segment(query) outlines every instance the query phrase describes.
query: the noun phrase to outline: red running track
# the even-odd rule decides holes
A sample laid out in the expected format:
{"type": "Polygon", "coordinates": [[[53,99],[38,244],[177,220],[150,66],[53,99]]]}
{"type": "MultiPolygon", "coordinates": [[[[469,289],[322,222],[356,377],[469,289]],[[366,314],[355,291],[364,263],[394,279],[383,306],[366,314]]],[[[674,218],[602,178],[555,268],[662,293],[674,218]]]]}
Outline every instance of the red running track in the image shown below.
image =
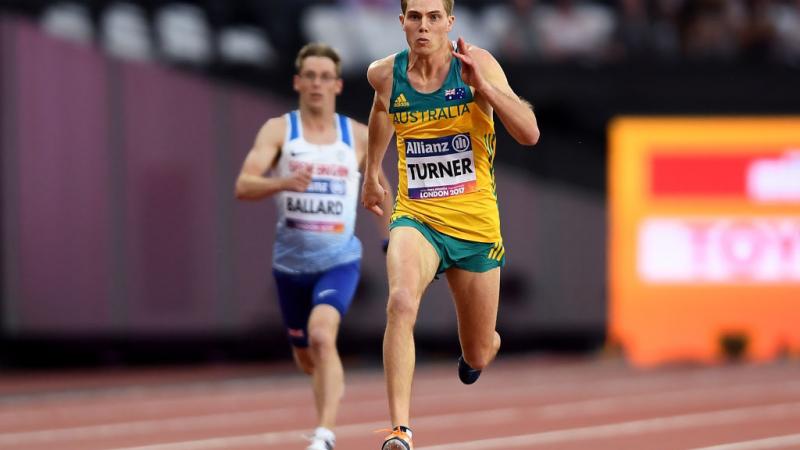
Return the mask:
{"type": "MultiPolygon", "coordinates": [[[[637,371],[614,359],[557,360],[539,357],[499,358],[474,386],[463,386],[457,381],[455,364],[419,364],[413,392],[413,422],[416,450],[480,450],[543,449],[639,450],[698,449],[709,450],[800,449],[800,361],[783,361],[765,365],[736,365],[712,367],[675,367],[637,371]]],[[[304,450],[303,435],[313,428],[314,416],[308,380],[285,365],[251,366],[0,375],[0,449],[29,450],[91,450],[95,449],[162,450],[225,449],[304,450]]],[[[388,426],[382,374],[378,369],[350,369],[337,429],[338,450],[378,450],[383,434],[374,431],[388,426]]]]}

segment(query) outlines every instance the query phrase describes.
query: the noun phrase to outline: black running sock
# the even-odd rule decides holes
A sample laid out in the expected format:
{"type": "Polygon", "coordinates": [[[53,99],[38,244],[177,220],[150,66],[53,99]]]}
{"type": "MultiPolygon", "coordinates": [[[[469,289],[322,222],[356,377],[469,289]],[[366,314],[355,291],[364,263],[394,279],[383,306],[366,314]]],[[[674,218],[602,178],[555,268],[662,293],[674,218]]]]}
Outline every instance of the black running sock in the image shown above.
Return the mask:
{"type": "Polygon", "coordinates": [[[413,433],[411,429],[405,426],[396,426],[398,427],[394,427],[393,431],[394,430],[400,431],[406,433],[409,437],[410,438],[412,437],[413,433]]]}

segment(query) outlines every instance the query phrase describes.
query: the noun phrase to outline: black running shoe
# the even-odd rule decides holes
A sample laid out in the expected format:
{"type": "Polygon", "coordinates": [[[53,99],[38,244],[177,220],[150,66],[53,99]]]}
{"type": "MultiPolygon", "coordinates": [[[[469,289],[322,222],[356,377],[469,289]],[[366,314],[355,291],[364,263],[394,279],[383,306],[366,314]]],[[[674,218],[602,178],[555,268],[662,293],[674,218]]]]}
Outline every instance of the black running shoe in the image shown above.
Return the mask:
{"type": "Polygon", "coordinates": [[[458,360],[458,374],[459,378],[463,384],[468,385],[475,383],[481,375],[481,370],[474,369],[467,364],[464,359],[462,354],[458,360]]]}

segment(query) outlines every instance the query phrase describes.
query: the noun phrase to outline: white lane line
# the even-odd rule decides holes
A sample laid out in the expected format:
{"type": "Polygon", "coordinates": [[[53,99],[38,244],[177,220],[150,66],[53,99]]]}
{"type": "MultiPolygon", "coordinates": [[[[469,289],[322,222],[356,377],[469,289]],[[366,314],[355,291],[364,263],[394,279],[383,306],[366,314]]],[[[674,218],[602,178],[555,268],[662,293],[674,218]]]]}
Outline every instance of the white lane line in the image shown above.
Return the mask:
{"type": "Polygon", "coordinates": [[[764,406],[740,408],[718,411],[661,417],[593,426],[557,430],[521,435],[416,448],[420,450],[506,450],[513,448],[524,448],[529,449],[537,445],[592,439],[598,439],[682,429],[686,429],[751,421],[755,418],[762,420],[777,417],[784,417],[788,414],[800,414],[800,402],[764,406]]]}
{"type": "Polygon", "coordinates": [[[264,422],[280,418],[294,420],[306,419],[308,410],[301,417],[296,411],[288,415],[286,411],[276,410],[263,410],[238,413],[212,414],[200,416],[143,420],[97,425],[31,431],[0,433],[0,445],[42,444],[52,442],[58,443],[77,440],[83,440],[124,436],[144,436],[162,433],[194,431],[203,430],[217,430],[221,432],[235,426],[263,426],[264,422]]]}
{"type": "Polygon", "coordinates": [[[786,383],[773,384],[727,385],[714,388],[704,387],[682,389],[655,393],[647,393],[563,402],[541,406],[538,412],[541,417],[550,419],[573,418],[577,415],[584,417],[603,415],[617,411],[627,411],[632,406],[647,408],[652,405],[659,407],[672,406],[683,406],[691,404],[704,404],[709,401],[736,401],[763,400],[765,396],[774,395],[780,395],[784,401],[800,393],[800,380],[786,383]]]}
{"type": "MultiPolygon", "coordinates": [[[[274,444],[299,443],[303,441],[302,435],[311,431],[304,429],[235,436],[166,443],[132,447],[118,448],[113,450],[195,450],[226,449],[237,446],[244,446],[274,444]]],[[[482,425],[493,425],[507,422],[518,418],[519,411],[512,409],[507,410],[481,411],[468,413],[426,417],[414,421],[416,425],[427,427],[458,427],[482,425]]],[[[337,438],[372,435],[378,429],[387,428],[388,421],[353,424],[335,427],[337,438]]],[[[380,443],[384,435],[378,435],[375,443],[380,443]]]]}
{"type": "Polygon", "coordinates": [[[692,449],[693,450],[757,450],[781,448],[785,448],[790,445],[796,445],[800,446],[800,434],[779,436],[761,439],[731,443],[692,449]]]}

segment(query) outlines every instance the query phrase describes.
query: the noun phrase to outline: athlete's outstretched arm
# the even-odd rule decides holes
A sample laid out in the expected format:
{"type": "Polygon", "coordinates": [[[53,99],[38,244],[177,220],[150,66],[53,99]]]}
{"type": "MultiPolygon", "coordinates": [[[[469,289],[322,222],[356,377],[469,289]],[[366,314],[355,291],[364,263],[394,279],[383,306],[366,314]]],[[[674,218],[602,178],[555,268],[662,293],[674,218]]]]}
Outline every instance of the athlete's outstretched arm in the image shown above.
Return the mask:
{"type": "Polygon", "coordinates": [[[516,141],[523,145],[533,145],[537,143],[540,135],[536,117],[530,104],[516,95],[510,86],[500,65],[488,51],[466,44],[463,39],[459,37],[457,48],[452,54],[462,61],[462,77],[466,83],[473,87],[479,95],[486,99],[496,113],[507,130],[516,141]]]}
{"type": "Polygon", "coordinates": [[[386,202],[387,192],[381,182],[380,177],[383,159],[394,132],[387,106],[383,99],[387,88],[391,90],[391,73],[392,67],[391,63],[387,64],[387,60],[382,60],[372,64],[368,70],[367,76],[370,83],[375,89],[375,94],[368,124],[368,139],[364,185],[362,189],[362,203],[364,207],[379,215],[383,215],[386,202]]]}
{"type": "Polygon", "coordinates": [[[257,200],[274,194],[279,191],[288,190],[301,192],[306,190],[311,181],[311,166],[296,172],[291,177],[270,177],[264,175],[273,165],[281,147],[286,128],[285,118],[280,117],[271,119],[262,127],[256,137],[254,145],[248,154],[236,182],[235,194],[238,199],[251,200],[257,200]]]}

